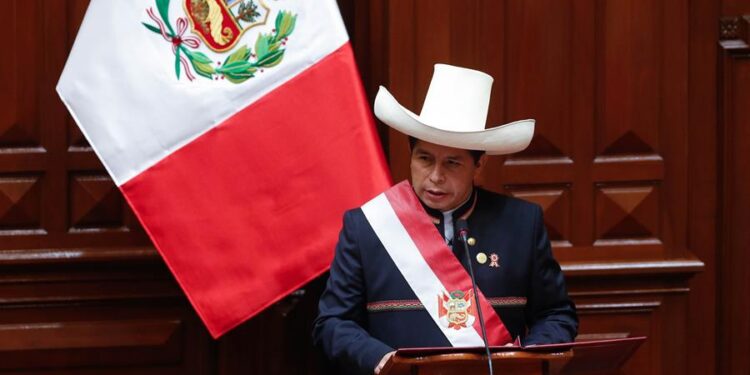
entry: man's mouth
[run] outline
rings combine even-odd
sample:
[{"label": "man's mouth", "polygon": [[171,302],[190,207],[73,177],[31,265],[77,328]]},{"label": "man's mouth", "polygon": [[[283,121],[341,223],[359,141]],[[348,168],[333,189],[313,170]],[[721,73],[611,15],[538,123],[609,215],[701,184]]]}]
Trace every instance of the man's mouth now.
[{"label": "man's mouth", "polygon": [[448,194],[447,193],[437,190],[426,189],[425,192],[429,198],[436,199],[440,199],[446,196]]}]

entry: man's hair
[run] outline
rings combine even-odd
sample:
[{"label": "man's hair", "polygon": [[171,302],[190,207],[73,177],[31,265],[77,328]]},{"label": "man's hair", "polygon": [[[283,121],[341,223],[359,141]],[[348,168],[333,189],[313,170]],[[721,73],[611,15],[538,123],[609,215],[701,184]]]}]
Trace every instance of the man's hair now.
[{"label": "man's hair", "polygon": [[[485,151],[477,150],[466,150],[470,153],[475,164],[478,164],[480,159],[485,153]],[[410,136],[408,137],[409,141],[410,151],[413,151],[415,145],[417,141],[418,140],[414,137]]]}]

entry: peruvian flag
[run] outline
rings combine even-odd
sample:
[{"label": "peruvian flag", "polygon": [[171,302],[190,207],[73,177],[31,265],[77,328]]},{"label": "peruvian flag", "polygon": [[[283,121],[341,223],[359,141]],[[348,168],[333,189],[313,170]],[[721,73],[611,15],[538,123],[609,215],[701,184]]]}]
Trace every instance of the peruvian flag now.
[{"label": "peruvian flag", "polygon": [[343,210],[360,205],[390,186],[390,179],[342,20],[334,0],[92,0],[56,89],[78,125],[142,223],[161,255],[212,335],[216,338],[324,272],[330,264]]}]

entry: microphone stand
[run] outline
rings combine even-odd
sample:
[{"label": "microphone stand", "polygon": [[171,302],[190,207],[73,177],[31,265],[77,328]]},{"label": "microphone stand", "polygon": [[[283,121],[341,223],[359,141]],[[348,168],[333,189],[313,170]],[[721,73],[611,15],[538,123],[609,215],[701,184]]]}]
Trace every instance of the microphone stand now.
[{"label": "microphone stand", "polygon": [[488,362],[489,374],[494,375],[490,349],[489,348],[485,326],[477,287],[473,270],[472,262],[467,242],[468,230],[468,224],[466,220],[462,219],[456,221],[459,228],[459,232],[464,248],[473,289],[481,330]]}]

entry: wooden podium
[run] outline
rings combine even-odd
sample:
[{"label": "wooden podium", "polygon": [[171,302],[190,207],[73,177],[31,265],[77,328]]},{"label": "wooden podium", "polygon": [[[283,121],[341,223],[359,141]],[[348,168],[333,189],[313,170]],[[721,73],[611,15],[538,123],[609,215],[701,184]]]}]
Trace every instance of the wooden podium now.
[{"label": "wooden podium", "polygon": [[[524,347],[491,347],[494,372],[499,375],[515,374],[519,375],[576,374],[620,374],[620,368],[645,340],[643,336],[623,339],[594,341]],[[386,363],[380,374],[385,375],[461,375],[488,374],[487,361],[484,348],[425,348],[401,349]]]}]

